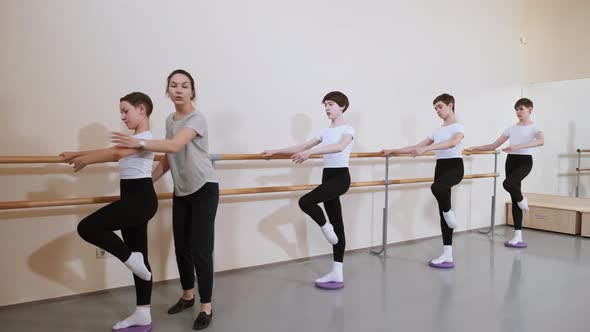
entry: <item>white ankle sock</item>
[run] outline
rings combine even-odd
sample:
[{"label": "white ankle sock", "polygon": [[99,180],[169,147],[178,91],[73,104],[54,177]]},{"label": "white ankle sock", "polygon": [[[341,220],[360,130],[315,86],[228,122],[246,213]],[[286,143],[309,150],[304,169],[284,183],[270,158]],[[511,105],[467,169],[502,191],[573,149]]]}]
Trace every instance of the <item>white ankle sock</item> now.
[{"label": "white ankle sock", "polygon": [[339,262],[333,262],[333,266],[332,271],[323,277],[315,280],[317,283],[338,282],[343,282],[343,263]]},{"label": "white ankle sock", "polygon": [[449,228],[453,229],[457,227],[457,222],[455,214],[453,210],[451,208],[449,211],[445,212],[443,212],[443,217],[447,224]]},{"label": "white ankle sock", "polygon": [[514,236],[509,242],[508,240],[509,244],[510,244],[514,245],[518,243],[523,242],[522,235],[522,230],[515,230],[514,235]]},{"label": "white ankle sock", "polygon": [[151,324],[151,318],[150,307],[136,307],[135,312],[130,316],[114,325],[112,329],[121,329],[126,328],[132,326],[143,326]]},{"label": "white ankle sock", "polygon": [[517,202],[518,207],[523,211],[529,211],[528,202],[527,198],[523,196],[523,200],[522,200],[519,202]]},{"label": "white ankle sock", "polygon": [[132,252],[132,253],[128,260],[123,263],[136,275],[140,278],[147,281],[151,280],[151,272],[147,268],[144,262],[144,258],[142,252]]},{"label": "white ankle sock", "polygon": [[334,231],[333,227],[330,222],[326,222],[325,225],[321,226],[321,229],[324,235],[330,244],[334,245],[338,243],[338,238]]},{"label": "white ankle sock", "polygon": [[443,251],[442,255],[437,258],[432,260],[431,262],[435,264],[440,264],[446,262],[453,262],[452,250],[452,246],[450,245],[447,245],[443,246]]}]

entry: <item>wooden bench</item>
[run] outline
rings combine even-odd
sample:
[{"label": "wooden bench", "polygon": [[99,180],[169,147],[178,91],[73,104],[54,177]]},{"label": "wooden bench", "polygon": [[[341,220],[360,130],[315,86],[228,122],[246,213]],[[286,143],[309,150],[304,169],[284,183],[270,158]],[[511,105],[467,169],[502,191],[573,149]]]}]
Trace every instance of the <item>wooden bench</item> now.
[{"label": "wooden bench", "polygon": [[[528,200],[529,212],[523,212],[523,227],[563,233],[576,235],[581,234],[582,224],[582,217],[585,216],[586,230],[586,236],[590,236],[590,199],[551,195],[524,193],[523,194]],[[506,218],[508,225],[513,225],[512,210],[512,206],[511,202],[507,202],[506,207]]]}]

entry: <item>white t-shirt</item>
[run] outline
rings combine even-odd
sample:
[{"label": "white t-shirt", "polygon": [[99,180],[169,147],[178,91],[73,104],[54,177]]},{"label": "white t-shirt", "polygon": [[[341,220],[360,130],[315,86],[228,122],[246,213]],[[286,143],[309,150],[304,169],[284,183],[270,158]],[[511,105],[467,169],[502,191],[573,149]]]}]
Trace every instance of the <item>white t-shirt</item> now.
[{"label": "white t-shirt", "polygon": [[[464,127],[461,123],[456,123],[450,125],[441,127],[436,129],[429,137],[433,142],[434,144],[449,140],[458,133],[464,133]],[[435,150],[436,159],[440,159],[461,158],[462,156],[463,146],[462,139],[455,147],[447,149],[439,150]]]},{"label": "white t-shirt", "polygon": [[[156,153],[151,151],[141,150],[140,152],[123,158],[119,160],[120,178],[123,179],[128,179],[151,178],[153,161]],[[135,138],[142,140],[152,140],[153,136],[150,131],[146,131],[132,136]]]},{"label": "white t-shirt", "polygon": [[[506,129],[503,134],[504,135],[510,138],[510,145],[514,145],[528,143],[536,139],[536,134],[543,131],[535,124],[531,124],[529,125],[513,125]],[[510,153],[508,154],[525,155],[533,155],[533,148],[525,148]]]},{"label": "white t-shirt", "polygon": [[336,127],[331,127],[323,129],[316,137],[320,141],[322,146],[339,143],[346,134],[353,136],[353,139],[341,152],[328,154],[323,154],[324,164],[324,168],[340,168],[349,166],[349,159],[354,139],[355,133],[354,128],[349,125],[344,125]]}]

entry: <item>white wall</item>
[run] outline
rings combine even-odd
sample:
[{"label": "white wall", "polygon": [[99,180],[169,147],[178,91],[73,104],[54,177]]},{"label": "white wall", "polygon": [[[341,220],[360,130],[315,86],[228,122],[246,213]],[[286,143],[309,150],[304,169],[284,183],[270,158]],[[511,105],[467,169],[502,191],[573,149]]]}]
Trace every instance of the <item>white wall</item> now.
[{"label": "white wall", "polygon": [[590,1],[584,0],[524,0],[524,35],[528,41],[524,49],[524,81],[530,83],[549,82],[567,80],[581,79],[590,77],[590,32]]},{"label": "white wall", "polygon": [[[146,4],[140,1],[115,1],[103,2],[11,0],[0,3],[1,74],[0,89],[0,155],[54,155],[64,150],[108,147],[108,132],[121,129],[117,107],[120,96],[138,90],[148,93],[156,103],[151,126],[157,137],[164,135],[164,117],[174,109],[164,96],[165,76],[175,68],[185,68],[197,77],[198,107],[208,116],[212,153],[255,153],[265,149],[302,142],[327,124],[320,102],[325,93],[338,89],[348,94],[352,104],[345,117],[358,130],[354,151],[375,151],[385,147],[413,144],[428,135],[439,123],[430,101],[441,92],[450,92],[457,97],[457,114],[466,127],[465,145],[483,144],[495,138],[513,117],[510,109],[520,95],[522,3],[514,0],[392,1],[182,1]],[[3,279],[0,288],[0,306],[132,284],[131,275],[113,258],[96,260],[94,248],[79,239],[74,229],[78,221],[98,206],[8,211],[0,211],[0,263]],[[297,200],[301,193],[231,197],[222,198],[216,225],[216,271],[220,271],[329,253],[331,249],[312,222],[298,210]],[[0,167],[0,201],[117,194],[117,170],[115,164],[89,167],[77,175],[63,165],[4,165]],[[395,242],[440,234],[435,203],[428,185],[411,185],[391,190],[390,241]],[[218,162],[222,188],[313,183],[320,182],[321,162],[311,162],[295,167],[286,162]],[[352,190],[343,198],[348,250],[379,244],[383,192],[376,190]],[[491,180],[467,181],[454,190],[454,203],[463,231],[489,224]],[[170,202],[162,202],[157,216],[150,222],[150,254],[155,280],[177,278],[170,228]],[[396,159],[392,164],[392,178],[433,176],[434,160],[428,159]],[[382,160],[355,161],[351,169],[353,182],[383,178]],[[466,158],[466,173],[492,171],[492,156]],[[161,192],[171,191],[170,177],[156,187]],[[503,223],[503,205],[498,204],[498,222]],[[507,198],[499,189],[500,203]]]},{"label": "white wall", "polygon": [[[523,90],[524,94],[532,99],[535,105],[533,115],[534,120],[544,128],[546,144],[536,152],[534,163],[534,171],[526,181],[526,190],[533,192],[569,196],[575,196],[576,178],[576,169],[578,161],[577,149],[590,149],[590,134],[587,129],[590,117],[587,107],[590,88],[590,79],[541,83],[526,85]],[[582,173],[580,180],[580,197],[590,197],[589,173]],[[582,168],[590,168],[590,154],[586,153],[582,155]]]}]

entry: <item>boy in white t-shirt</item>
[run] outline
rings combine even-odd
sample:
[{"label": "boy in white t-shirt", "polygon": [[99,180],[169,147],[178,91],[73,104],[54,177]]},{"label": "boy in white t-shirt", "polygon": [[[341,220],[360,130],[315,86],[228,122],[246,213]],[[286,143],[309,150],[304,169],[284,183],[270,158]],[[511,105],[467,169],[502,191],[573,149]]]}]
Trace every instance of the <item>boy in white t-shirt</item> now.
[{"label": "boy in white t-shirt", "polygon": [[382,151],[383,156],[399,154],[410,154],[415,157],[434,150],[437,158],[436,163],[434,181],[431,187],[432,192],[438,202],[441,230],[443,241],[443,253],[438,257],[428,262],[430,267],[442,269],[449,269],[454,267],[452,248],[453,229],[457,227],[456,215],[451,208],[451,188],[462,181],[464,173],[464,167],[462,157],[462,141],[464,137],[464,128],[462,124],[458,123],[455,117],[455,100],[453,96],[445,93],[436,97],[433,102],[436,113],[443,121],[442,126],[438,128],[427,138],[415,145],[397,149],[386,149]]},{"label": "boy in white t-shirt", "polygon": [[[155,153],[139,149],[113,147],[89,151],[67,152],[60,154],[68,164],[73,165],[75,171],[79,171],[89,164],[118,161],[120,172],[120,199],[101,208],[85,218],[78,225],[77,230],[82,239],[110,253],[119,259],[133,272],[136,292],[136,309],[132,315],[114,325],[113,331],[122,331],[132,328],[144,331],[151,330],[151,316],[150,309],[152,286],[151,269],[148,260],[148,222],[155,215],[158,205],[158,200],[153,186],[151,173]],[[121,98],[119,107],[122,120],[130,130],[134,131],[133,137],[137,139],[153,139],[149,126],[149,117],[152,112],[153,104],[149,96],[140,92],[133,92]],[[117,230],[121,231],[123,240],[113,232]]]},{"label": "boy in white t-shirt", "polygon": [[528,200],[522,195],[521,188],[521,184],[524,179],[532,170],[533,162],[532,156],[533,148],[544,145],[544,136],[543,132],[530,118],[533,108],[533,102],[526,98],[521,98],[516,103],[514,107],[517,117],[519,121],[505,130],[495,142],[490,144],[469,148],[470,151],[483,151],[494,150],[510,139],[510,145],[501,150],[508,153],[505,166],[506,178],[503,184],[505,190],[509,192],[512,200],[512,213],[514,222],[515,232],[513,238],[505,243],[505,246],[515,248],[526,248],[527,244],[523,241],[522,232],[522,221],[523,215],[522,211],[528,211]]},{"label": "boy in white t-shirt", "polygon": [[[348,108],[349,104],[347,96],[340,92],[334,91],[327,94],[322,101],[327,116],[331,122],[329,127],[322,130],[317,136],[302,144],[282,149],[262,151],[262,156],[270,157],[276,154],[291,155],[291,159],[296,163],[303,162],[313,155],[323,155],[324,161],[322,184],[302,197],[299,202],[300,208],[318,224],[329,243],[333,245],[334,261],[332,271],[323,277],[316,280],[316,287],[324,289],[338,289],[344,287],[343,276],[343,259],[345,248],[345,236],[340,197],[349,189],[351,181],[348,167],[350,154],[355,133],[353,127],[344,123],[343,114]],[[326,219],[318,203],[323,203],[330,222]]]}]

